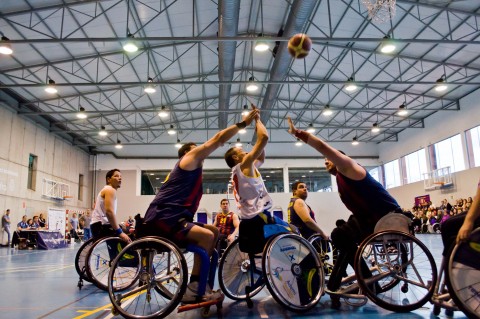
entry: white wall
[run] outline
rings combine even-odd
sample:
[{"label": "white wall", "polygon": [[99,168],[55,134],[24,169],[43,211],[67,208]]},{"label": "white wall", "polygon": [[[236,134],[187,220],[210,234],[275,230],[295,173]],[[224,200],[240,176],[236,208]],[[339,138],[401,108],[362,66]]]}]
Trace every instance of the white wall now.
[{"label": "white wall", "polygon": [[[27,214],[29,218],[47,211],[48,207],[64,207],[65,209],[82,210],[88,207],[91,200],[89,189],[91,181],[89,170],[89,155],[83,151],[71,145],[61,138],[50,133],[45,129],[30,121],[19,117],[12,111],[0,106],[0,210],[3,216],[5,209],[10,209],[10,214],[12,225],[16,225],[21,219],[22,215]],[[70,188],[70,194],[74,197],[68,201],[53,201],[42,197],[42,182],[44,178],[67,184]],[[28,163],[30,154],[38,156],[35,190],[27,189]],[[84,174],[83,201],[77,199],[79,174]]]}]

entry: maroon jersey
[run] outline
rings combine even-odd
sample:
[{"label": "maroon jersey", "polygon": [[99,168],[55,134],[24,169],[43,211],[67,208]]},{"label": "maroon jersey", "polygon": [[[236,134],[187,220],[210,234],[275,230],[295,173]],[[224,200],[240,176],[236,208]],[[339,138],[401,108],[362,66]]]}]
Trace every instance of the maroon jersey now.
[{"label": "maroon jersey", "polygon": [[229,212],[228,214],[223,214],[225,213],[221,212],[217,214],[216,219],[216,226],[218,229],[220,234],[229,235],[233,233],[235,229],[233,222],[233,212]]}]

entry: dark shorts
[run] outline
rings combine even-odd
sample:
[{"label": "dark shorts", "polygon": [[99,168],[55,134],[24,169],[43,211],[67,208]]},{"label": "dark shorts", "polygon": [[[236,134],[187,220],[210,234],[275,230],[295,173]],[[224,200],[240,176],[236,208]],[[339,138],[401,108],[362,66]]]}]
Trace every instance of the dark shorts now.
[{"label": "dark shorts", "polygon": [[117,236],[110,224],[104,224],[103,226],[101,222],[95,222],[90,225],[90,228],[92,235],[93,238],[110,237],[115,237]]}]

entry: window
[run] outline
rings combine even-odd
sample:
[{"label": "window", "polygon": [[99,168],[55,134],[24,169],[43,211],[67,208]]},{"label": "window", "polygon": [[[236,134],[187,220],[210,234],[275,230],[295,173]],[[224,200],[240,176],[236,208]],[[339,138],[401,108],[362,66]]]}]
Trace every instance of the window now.
[{"label": "window", "polygon": [[424,174],[428,172],[427,167],[426,154],[425,149],[421,149],[404,157],[405,167],[406,179],[406,183],[411,183],[423,180],[424,178]]},{"label": "window", "polygon": [[401,185],[401,178],[399,164],[399,159],[392,161],[384,165],[385,175],[385,186],[388,190],[388,188],[396,187]]},{"label": "window", "polygon": [[444,140],[433,145],[433,150],[434,160],[432,161],[433,169],[438,169],[442,168],[449,167],[451,172],[455,172],[460,171],[465,169],[465,166],[463,152],[461,138],[460,133],[450,138]]},{"label": "window", "polygon": [[375,180],[383,185],[383,183],[381,177],[381,169],[380,167],[376,167],[369,170],[367,168],[367,170],[369,173]]},{"label": "window", "polygon": [[469,165],[469,167],[476,167],[480,166],[480,126],[471,129],[467,131],[466,131],[465,135],[466,139],[468,155]]},{"label": "window", "polygon": [[283,169],[260,169],[260,172],[264,180],[264,183],[269,193],[279,193],[284,191]]},{"label": "window", "polygon": [[36,179],[37,165],[37,161],[38,157],[30,153],[29,158],[28,169],[28,173],[27,188],[33,190],[37,189],[36,188]]},{"label": "window", "polygon": [[158,171],[142,171],[141,180],[141,195],[155,195],[158,191],[168,175],[170,171],[166,170],[160,170]]},{"label": "window", "polygon": [[297,181],[301,181],[307,184],[308,191],[313,192],[332,192],[331,175],[327,172],[325,168],[289,168],[289,181],[290,185]]},{"label": "window", "polygon": [[78,200],[82,201],[83,199],[83,193],[84,179],[84,175],[80,174],[79,173],[78,190]]}]

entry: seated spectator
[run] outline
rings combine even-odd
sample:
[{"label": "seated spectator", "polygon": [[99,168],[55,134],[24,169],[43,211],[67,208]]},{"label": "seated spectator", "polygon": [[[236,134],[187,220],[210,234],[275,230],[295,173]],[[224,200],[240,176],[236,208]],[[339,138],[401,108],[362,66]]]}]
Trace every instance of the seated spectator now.
[{"label": "seated spectator", "polygon": [[19,231],[22,230],[29,228],[29,226],[27,222],[27,217],[25,214],[22,218],[22,220],[17,224],[17,228]]},{"label": "seated spectator", "polygon": [[34,216],[33,219],[33,221],[30,227],[32,229],[40,229],[39,218],[38,216]]},{"label": "seated spectator", "polygon": [[27,228],[30,229],[31,229],[33,224],[33,220],[31,218],[27,220]]},{"label": "seated spectator", "polygon": [[45,228],[46,226],[46,221],[43,215],[43,213],[40,213],[38,221],[41,228]]}]

